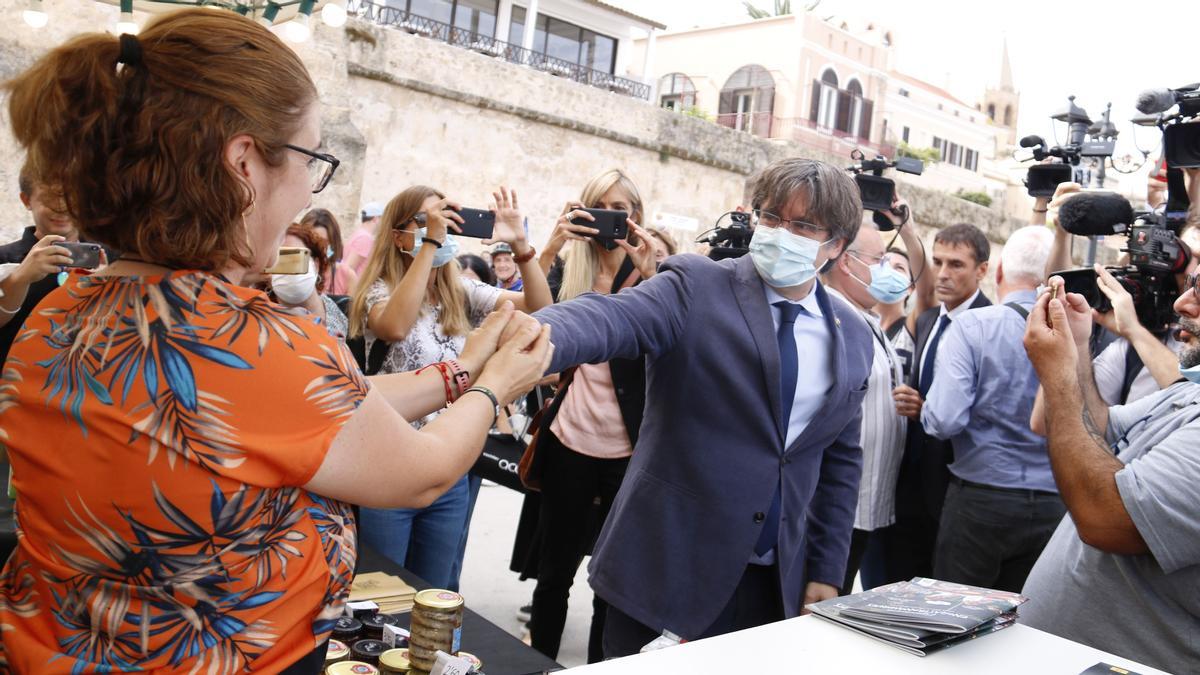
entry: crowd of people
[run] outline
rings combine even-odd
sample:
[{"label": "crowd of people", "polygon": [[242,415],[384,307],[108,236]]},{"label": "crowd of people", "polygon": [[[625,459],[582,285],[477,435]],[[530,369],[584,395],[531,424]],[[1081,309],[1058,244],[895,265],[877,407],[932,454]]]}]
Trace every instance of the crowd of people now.
[{"label": "crowd of people", "polygon": [[[13,499],[0,515],[0,671],[105,672],[117,670],[318,673],[335,619],[342,614],[360,545],[370,547],[440,588],[457,589],[480,480],[470,472],[491,431],[506,429],[513,404],[538,414],[526,512],[535,524],[513,564],[537,581],[528,610],[531,646],[553,658],[559,653],[572,581],[587,555],[594,598],[588,661],[634,654],[663,634],[695,640],[800,615],[807,604],[917,576],[1025,593],[1022,623],[1167,670],[1190,671],[1200,659],[1200,320],[1200,221],[1179,234],[1192,260],[1175,278],[1177,325],[1144,326],[1129,290],[1101,266],[1095,276],[1112,309],[1098,313],[1053,273],[1071,266],[1070,235],[1053,225],[1057,211],[1080,187],[1065,183],[992,253],[988,233],[966,222],[939,229],[928,252],[901,195],[884,214],[894,234],[865,219],[857,185],[842,169],[808,159],[778,160],[755,175],[746,202],[755,229],[745,256],[719,262],[681,250],[668,232],[648,227],[639,185],[619,168],[597,173],[564,206],[540,252],[533,244],[516,189],[493,191],[494,232],[483,255],[461,253],[454,186],[413,185],[361,208],[361,222],[348,239],[331,211],[309,207],[334,176],[339,161],[322,149],[318,92],[297,56],[264,27],[231,12],[187,10],[158,16],[137,36],[83,35],[55,49],[7,85],[13,134],[27,153],[18,188],[33,224],[0,251],[0,427]],[[626,212],[627,239],[597,239],[587,208]],[[307,250],[311,264],[297,274],[268,274],[282,245]],[[79,270],[67,242],[101,244],[100,265]],[[1190,172],[1188,193],[1200,205],[1200,177]]]}]

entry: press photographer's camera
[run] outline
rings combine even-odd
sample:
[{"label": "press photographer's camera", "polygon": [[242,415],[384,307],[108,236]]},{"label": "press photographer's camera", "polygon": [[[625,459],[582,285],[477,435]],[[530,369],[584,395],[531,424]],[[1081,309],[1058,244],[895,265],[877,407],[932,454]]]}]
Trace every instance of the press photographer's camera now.
[{"label": "press photographer's camera", "polygon": [[[715,226],[698,239],[698,243],[707,243],[710,247],[708,258],[718,260],[741,257],[749,251],[749,244],[753,234],[751,223],[751,213],[742,211],[731,211],[719,217]],[[725,225],[720,224],[727,216],[730,222]]]},{"label": "press photographer's camera", "polygon": [[1069,96],[1066,108],[1050,117],[1055,120],[1068,124],[1068,141],[1065,145],[1049,146],[1044,138],[1032,134],[1019,140],[1020,146],[1031,150],[1031,159],[1041,162],[1049,158],[1055,158],[1060,161],[1033,165],[1027,172],[1026,184],[1029,195],[1035,197],[1051,197],[1060,183],[1071,181],[1083,158],[1099,158],[1103,161],[1112,156],[1115,150],[1116,127],[1108,120],[1108,112],[1100,122],[1093,122],[1085,110],[1075,105],[1075,96]]},{"label": "press photographer's camera", "polygon": [[[1085,236],[1128,235],[1128,266],[1108,268],[1111,273],[1132,296],[1139,322],[1151,331],[1166,331],[1174,319],[1173,304],[1179,292],[1175,276],[1186,271],[1191,255],[1178,237],[1187,221],[1189,203],[1182,173],[1183,168],[1200,167],[1200,125],[1192,120],[1200,113],[1200,96],[1186,89],[1143,93],[1137,107],[1144,112],[1161,112],[1178,102],[1179,114],[1160,118],[1168,176],[1168,199],[1163,210],[1135,212],[1129,202],[1119,195],[1107,192],[1084,192],[1070,197],[1059,210],[1059,225],[1072,234]],[[1098,287],[1094,270],[1085,268],[1055,273],[1064,279],[1066,291],[1082,294],[1091,306],[1101,312],[1111,311],[1111,304]],[[1162,109],[1147,110],[1142,101],[1150,95],[1174,101]]]},{"label": "press photographer's camera", "polygon": [[881,212],[890,211],[895,197],[895,181],[882,176],[883,170],[891,168],[914,175],[921,175],[925,164],[919,159],[898,156],[893,162],[880,155],[868,161],[862,152],[857,149],[851,152],[851,158],[859,162],[846,169],[852,173],[859,188],[864,210],[874,212],[873,220],[882,232],[894,229],[894,223]]}]

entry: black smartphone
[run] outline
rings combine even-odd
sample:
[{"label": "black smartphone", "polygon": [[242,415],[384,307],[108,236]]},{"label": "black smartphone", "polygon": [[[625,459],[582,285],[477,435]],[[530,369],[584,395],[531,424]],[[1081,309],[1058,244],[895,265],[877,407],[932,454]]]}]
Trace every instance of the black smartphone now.
[{"label": "black smartphone", "polygon": [[458,234],[467,237],[481,239],[490,239],[493,235],[495,223],[495,213],[491,211],[468,208],[461,208],[457,212],[464,222],[458,226],[462,229]]},{"label": "black smartphone", "polygon": [[68,266],[74,268],[93,269],[100,267],[101,257],[101,246],[95,243],[81,242],[60,242],[54,245],[67,249],[70,253],[73,262]]},{"label": "black smartphone", "polygon": [[594,239],[615,241],[628,239],[629,234],[628,221],[629,213],[622,211],[595,209],[581,209],[594,217],[594,222],[578,217],[572,220],[573,224],[596,229],[599,234],[591,235]]}]

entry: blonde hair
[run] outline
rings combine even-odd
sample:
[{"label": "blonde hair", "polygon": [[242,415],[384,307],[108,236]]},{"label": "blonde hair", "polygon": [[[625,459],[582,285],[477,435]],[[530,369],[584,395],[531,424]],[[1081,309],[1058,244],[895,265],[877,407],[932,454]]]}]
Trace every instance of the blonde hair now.
[{"label": "blonde hair", "polygon": [[[560,302],[572,299],[593,289],[599,266],[599,243],[593,240],[584,242],[576,241],[571,243],[564,257],[563,279],[557,299]],[[631,211],[630,217],[635,223],[641,224],[644,210],[639,191],[630,177],[622,170],[613,168],[592,178],[584,187],[580,200],[586,208],[595,208],[603,196],[616,185],[629,196]]]},{"label": "blonde hair", "polygon": [[[406,189],[389,201],[382,216],[372,249],[359,283],[355,287],[350,306],[349,327],[351,337],[362,336],[367,324],[366,298],[374,281],[382,280],[390,292],[394,290],[408,271],[413,261],[412,255],[395,246],[392,232],[405,230],[422,208],[425,201],[430,197],[445,198],[442,193],[430,187],[418,185]],[[441,310],[439,321],[444,334],[448,336],[465,335],[471,329],[466,297],[460,281],[460,266],[456,260],[452,260],[434,271],[435,279],[433,289],[434,302]]]}]

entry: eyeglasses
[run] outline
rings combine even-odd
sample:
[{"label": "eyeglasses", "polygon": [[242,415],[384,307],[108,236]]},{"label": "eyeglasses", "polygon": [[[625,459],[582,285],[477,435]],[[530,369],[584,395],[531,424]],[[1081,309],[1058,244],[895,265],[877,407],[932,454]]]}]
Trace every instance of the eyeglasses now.
[{"label": "eyeglasses", "polygon": [[830,228],[799,220],[785,220],[773,213],[763,210],[755,210],[754,213],[759,225],[774,229],[786,224],[787,230],[793,234],[808,237],[819,237],[823,235],[827,235],[831,232]]},{"label": "eyeglasses", "polygon": [[341,162],[331,154],[317,152],[291,144],[285,144],[286,148],[308,156],[309,160],[306,164],[309,174],[313,193],[319,193],[327,186]]},{"label": "eyeglasses", "polygon": [[869,267],[880,264],[885,258],[886,254],[882,255],[871,255],[865,254],[860,251],[852,250],[848,250],[846,254],[863,264]]},{"label": "eyeglasses", "polygon": [[1200,273],[1187,275],[1185,283],[1184,294],[1188,290],[1192,290],[1196,297],[1200,300]]}]

